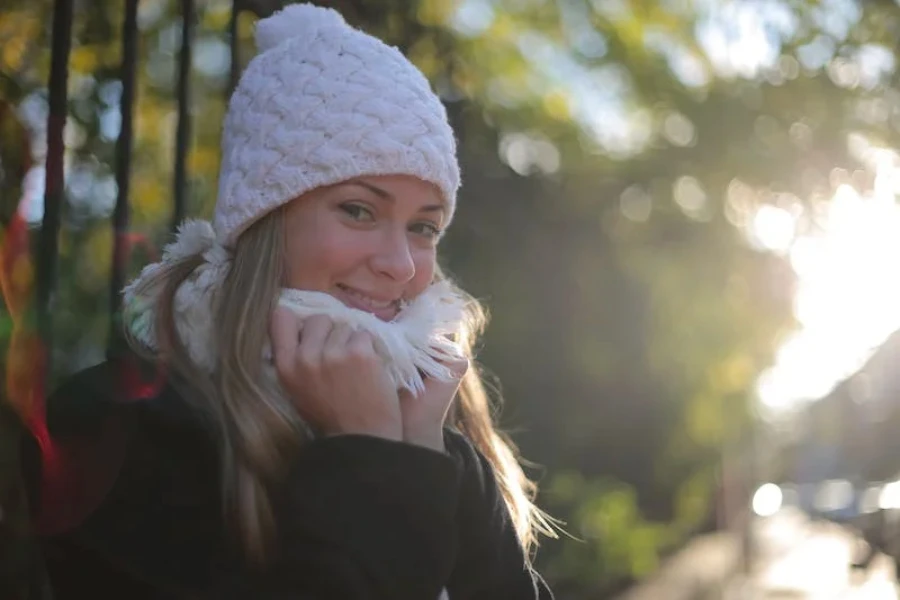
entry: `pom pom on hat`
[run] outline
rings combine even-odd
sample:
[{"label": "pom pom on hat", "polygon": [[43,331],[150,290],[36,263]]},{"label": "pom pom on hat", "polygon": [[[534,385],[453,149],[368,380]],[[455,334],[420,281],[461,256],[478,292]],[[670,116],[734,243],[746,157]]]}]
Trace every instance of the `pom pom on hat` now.
[{"label": "pom pom on hat", "polygon": [[313,35],[318,30],[330,27],[346,27],[347,25],[342,15],[333,9],[314,6],[309,4],[292,4],[274,13],[271,17],[258,21],[256,29],[255,38],[257,49],[261,53],[277,46],[287,40],[300,36],[307,37]]}]

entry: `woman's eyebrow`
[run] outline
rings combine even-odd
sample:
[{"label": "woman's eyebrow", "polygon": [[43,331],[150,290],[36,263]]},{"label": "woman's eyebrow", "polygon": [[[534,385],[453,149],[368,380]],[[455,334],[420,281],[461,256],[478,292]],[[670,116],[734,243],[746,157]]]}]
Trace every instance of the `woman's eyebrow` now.
[{"label": "woman's eyebrow", "polygon": [[[353,185],[362,187],[370,191],[382,199],[393,202],[396,200],[395,196],[386,190],[370,183],[360,180],[355,180],[347,182],[348,185]],[[426,205],[420,208],[419,211],[424,212],[444,212],[445,208],[442,204],[432,204],[430,205]]]}]

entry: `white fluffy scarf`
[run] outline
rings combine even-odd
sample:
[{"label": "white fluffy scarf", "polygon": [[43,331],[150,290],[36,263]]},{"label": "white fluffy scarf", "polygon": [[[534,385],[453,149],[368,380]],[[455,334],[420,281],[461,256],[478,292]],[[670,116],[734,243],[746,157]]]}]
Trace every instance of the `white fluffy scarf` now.
[{"label": "white fluffy scarf", "polygon": [[[453,341],[460,332],[465,316],[466,301],[447,282],[436,282],[404,307],[392,322],[384,322],[368,312],[350,308],[326,293],[287,289],[282,290],[278,303],[291,309],[301,318],[320,313],[373,334],[377,353],[383,358],[397,389],[406,389],[416,394],[423,389],[423,375],[446,380],[452,373],[441,363],[461,357],[462,349]],[[179,228],[175,241],[165,247],[161,261],[146,266],[141,273],[124,291],[124,319],[134,338],[151,349],[157,349],[155,325],[155,308],[162,285],[146,286],[146,282],[177,261],[200,254],[205,260],[178,288],[174,302],[174,318],[177,331],[191,358],[197,366],[209,372],[216,368],[217,356],[214,333],[215,300],[232,262],[227,249],[218,244],[211,224],[206,221],[188,220]],[[271,366],[271,349],[266,347],[260,359]]]}]

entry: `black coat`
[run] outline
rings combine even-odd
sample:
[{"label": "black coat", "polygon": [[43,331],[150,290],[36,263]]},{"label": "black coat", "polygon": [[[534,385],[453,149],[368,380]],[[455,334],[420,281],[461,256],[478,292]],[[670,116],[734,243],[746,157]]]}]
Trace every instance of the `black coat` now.
[{"label": "black coat", "polygon": [[[359,434],[315,440],[303,449],[275,497],[277,541],[273,560],[265,570],[249,568],[233,548],[223,520],[215,445],[200,419],[169,386],[148,400],[124,401],[116,386],[117,370],[105,363],[74,376],[48,401],[48,427],[65,454],[77,457],[65,468],[78,475],[69,482],[62,502],[51,503],[60,532],[40,540],[56,600],[118,598],[131,600],[183,598],[240,599],[436,600],[445,586],[452,600],[553,598],[542,579],[529,571],[489,463],[462,434],[446,431],[447,454]],[[24,453],[33,502],[39,503],[39,454],[36,444],[28,443]]]}]

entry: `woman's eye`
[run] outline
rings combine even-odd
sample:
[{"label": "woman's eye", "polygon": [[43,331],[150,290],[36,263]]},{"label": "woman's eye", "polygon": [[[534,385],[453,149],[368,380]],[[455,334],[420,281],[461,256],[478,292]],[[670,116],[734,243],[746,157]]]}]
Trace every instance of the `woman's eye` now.
[{"label": "woman's eye", "polygon": [[418,235],[422,235],[430,239],[437,239],[440,235],[440,229],[435,224],[428,222],[422,222],[412,225],[411,230]]},{"label": "woman's eye", "polygon": [[374,220],[373,212],[369,209],[361,205],[354,203],[347,203],[340,206],[341,210],[343,211],[354,220],[359,221],[370,221]]}]

